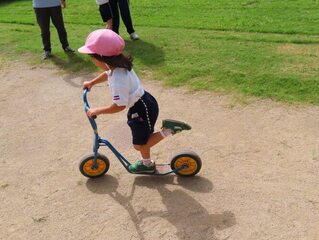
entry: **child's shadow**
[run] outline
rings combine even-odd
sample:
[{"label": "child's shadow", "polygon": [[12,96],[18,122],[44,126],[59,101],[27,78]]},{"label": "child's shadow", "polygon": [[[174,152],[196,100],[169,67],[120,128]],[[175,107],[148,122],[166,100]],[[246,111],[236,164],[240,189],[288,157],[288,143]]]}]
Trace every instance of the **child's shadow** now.
[{"label": "child's shadow", "polygon": [[[157,177],[150,177],[146,176],[136,177],[130,195],[125,197],[116,191],[118,184],[117,179],[109,175],[101,178],[93,180],[89,179],[86,184],[89,190],[95,193],[102,194],[109,194],[115,200],[125,208],[131,217],[141,240],[145,239],[143,232],[140,226],[144,218],[151,217],[160,217],[165,219],[173,225],[176,229],[176,236],[180,239],[216,239],[214,233],[214,229],[221,230],[232,226],[236,224],[236,220],[234,215],[231,211],[226,211],[216,214],[210,214],[202,205],[189,195],[183,189],[169,190],[168,185],[177,185],[192,191],[203,193],[211,192],[212,187],[212,183],[204,177],[182,178],[177,178],[173,176]],[[162,197],[162,201],[167,210],[151,211],[148,212],[144,210],[137,215],[132,204],[133,197],[136,185],[152,189],[156,189]],[[174,183],[174,179],[178,179],[177,183]]]}]

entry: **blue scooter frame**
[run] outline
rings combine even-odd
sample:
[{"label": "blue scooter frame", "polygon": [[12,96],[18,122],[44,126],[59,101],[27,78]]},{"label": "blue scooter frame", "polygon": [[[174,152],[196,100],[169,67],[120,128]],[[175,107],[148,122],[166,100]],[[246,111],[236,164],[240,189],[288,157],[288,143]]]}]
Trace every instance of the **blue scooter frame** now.
[{"label": "blue scooter frame", "polygon": [[[103,175],[108,171],[109,167],[109,160],[103,155],[98,153],[99,147],[102,146],[107,146],[113,153],[117,157],[120,162],[129,173],[134,173],[129,170],[129,166],[132,164],[106,139],[102,139],[98,133],[97,124],[95,120],[96,116],[92,118],[88,117],[88,119],[93,129],[94,134],[93,149],[93,154],[87,156],[81,160],[80,165],[80,169],[81,173],[87,177],[94,178],[99,177]],[[196,175],[199,171],[201,167],[201,161],[198,155],[192,152],[185,152],[174,156],[170,163],[156,164],[156,171],[152,173],[137,173],[137,174],[160,175],[165,175],[173,173],[183,176],[192,176]],[[90,108],[87,97],[89,90],[86,88],[83,92],[83,100],[86,114]],[[99,166],[98,160],[107,166],[101,170],[98,170]],[[92,174],[89,174],[95,171],[95,170],[99,172]],[[90,161],[90,164],[87,163]]]}]

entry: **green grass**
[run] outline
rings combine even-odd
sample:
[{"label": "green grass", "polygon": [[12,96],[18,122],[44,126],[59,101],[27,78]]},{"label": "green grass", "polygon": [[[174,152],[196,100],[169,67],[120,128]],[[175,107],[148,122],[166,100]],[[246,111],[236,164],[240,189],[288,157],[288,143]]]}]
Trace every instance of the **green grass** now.
[{"label": "green grass", "polygon": [[[142,77],[144,72],[151,73],[151,77],[162,81],[171,86],[186,86],[195,90],[207,90],[268,98],[283,102],[319,104],[319,0],[289,0],[285,1],[273,0],[247,1],[213,0],[163,0],[159,2],[148,0],[131,0],[131,10],[135,28],[142,40],[134,42],[129,40],[124,28],[121,28],[121,34],[125,39],[127,44],[126,51],[135,56],[134,67]],[[35,60],[41,52],[41,42],[39,29],[36,23],[31,1],[27,0],[1,0],[0,5],[0,49],[3,57],[16,58],[23,53],[31,53]],[[95,29],[103,27],[95,1],[69,0],[67,9],[64,10],[64,16],[71,46],[77,48],[83,44],[88,33]],[[79,54],[69,58],[61,51],[54,27],[52,29],[53,52],[56,56],[53,60],[56,65],[66,70],[75,72],[81,69],[95,70],[88,58]]]}]

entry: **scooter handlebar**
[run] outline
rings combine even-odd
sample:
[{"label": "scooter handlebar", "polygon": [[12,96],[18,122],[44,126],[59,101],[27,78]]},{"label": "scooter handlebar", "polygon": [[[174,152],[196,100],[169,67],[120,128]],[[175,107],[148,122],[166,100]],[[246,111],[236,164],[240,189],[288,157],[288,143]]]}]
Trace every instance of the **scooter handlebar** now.
[{"label": "scooter handlebar", "polygon": [[[83,91],[83,100],[86,114],[89,110],[90,108],[87,98],[87,95],[89,91],[88,88],[85,88]],[[95,115],[91,117],[94,118],[92,119],[96,119],[98,117]]]}]

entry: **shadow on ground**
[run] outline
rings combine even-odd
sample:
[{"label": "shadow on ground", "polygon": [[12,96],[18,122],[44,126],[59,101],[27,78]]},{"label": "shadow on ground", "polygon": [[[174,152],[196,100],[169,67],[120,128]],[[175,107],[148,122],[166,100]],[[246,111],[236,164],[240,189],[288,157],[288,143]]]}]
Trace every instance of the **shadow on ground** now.
[{"label": "shadow on ground", "polygon": [[[139,235],[139,239],[144,240],[146,239],[141,228],[141,224],[145,218],[152,217],[158,217],[163,218],[176,228],[176,236],[180,239],[216,239],[214,233],[214,229],[221,230],[228,228],[236,224],[236,220],[234,214],[229,211],[225,211],[219,214],[210,214],[198,201],[185,192],[188,190],[202,194],[211,192],[213,188],[213,184],[208,179],[198,176],[191,178],[178,178],[174,176],[156,177],[152,177],[146,176],[136,177],[132,187],[130,195],[124,196],[117,191],[118,184],[117,178],[107,175],[97,179],[89,179],[86,184],[87,188],[92,192],[98,194],[108,194],[126,210],[130,216]],[[132,201],[136,187],[146,187],[152,189],[156,189],[162,198],[162,202],[165,206],[167,210],[163,211],[142,211],[137,214],[132,203]],[[170,190],[172,185],[179,189]],[[176,183],[173,182],[177,179]]]},{"label": "shadow on ground", "polygon": [[26,0],[0,0],[0,7],[3,6],[11,4],[15,2],[21,2]]},{"label": "shadow on ground", "polygon": [[161,48],[157,47],[153,44],[147,42],[140,39],[141,40],[135,41],[126,41],[126,46],[125,51],[129,53],[135,58],[139,60],[142,64],[148,67],[152,67],[157,66],[163,63],[165,59],[164,58],[164,53]]},{"label": "shadow on ground", "polygon": [[64,71],[63,76],[63,80],[71,86],[77,88],[81,88],[83,80],[90,80],[94,78],[95,77],[93,73],[96,69],[92,63],[90,58],[84,59],[75,53],[69,53],[68,55],[67,53],[67,58],[62,58],[56,55],[52,55],[50,59],[54,65],[55,65]]}]

